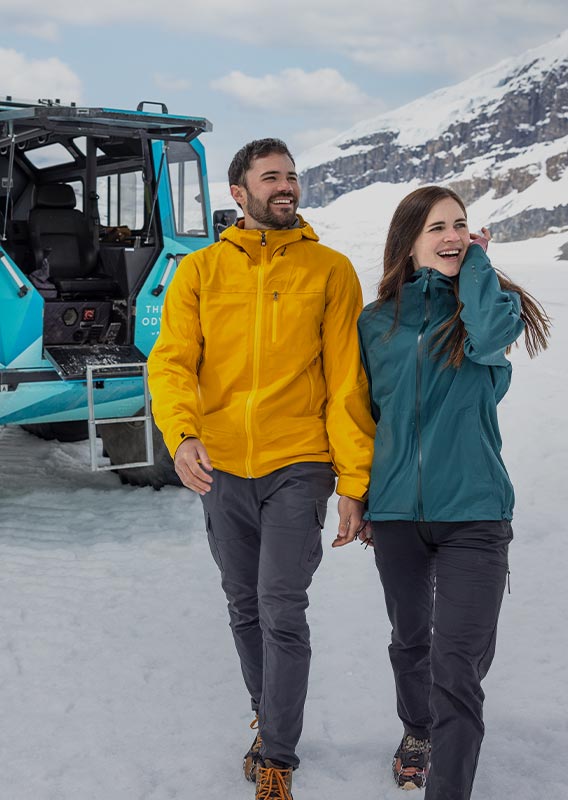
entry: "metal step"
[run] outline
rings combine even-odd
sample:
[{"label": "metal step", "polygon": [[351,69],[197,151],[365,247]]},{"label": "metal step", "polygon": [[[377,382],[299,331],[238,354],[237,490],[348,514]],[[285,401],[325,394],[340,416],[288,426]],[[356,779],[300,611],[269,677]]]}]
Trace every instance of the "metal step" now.
[{"label": "metal step", "polygon": [[[154,456],[152,432],[152,421],[150,397],[148,385],[148,379],[147,364],[145,360],[140,362],[120,362],[120,376],[129,375],[141,375],[143,380],[144,394],[144,415],[138,416],[103,418],[97,418],[95,414],[95,404],[94,395],[96,383],[115,375],[117,365],[113,363],[109,364],[102,363],[98,364],[89,363],[86,367],[86,373],[88,408],[88,425],[91,467],[92,471],[105,471],[150,466],[154,465]],[[119,464],[105,465],[99,463],[96,450],[97,426],[109,424],[123,423],[128,421],[144,422],[145,436],[146,461]]]},{"label": "metal step", "polygon": [[105,368],[104,378],[128,377],[141,374],[136,370],[132,370],[132,365],[138,365],[145,361],[145,357],[135,345],[120,345],[100,344],[82,345],[53,345],[44,347],[44,355],[52,364],[60,377],[64,380],[85,380],[89,366]]}]

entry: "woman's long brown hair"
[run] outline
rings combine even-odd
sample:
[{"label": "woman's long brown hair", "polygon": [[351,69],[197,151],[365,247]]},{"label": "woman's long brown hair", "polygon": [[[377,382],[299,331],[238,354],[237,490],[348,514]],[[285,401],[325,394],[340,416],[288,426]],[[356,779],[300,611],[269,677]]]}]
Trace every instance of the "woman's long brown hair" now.
[{"label": "woman's long brown hair", "polygon": [[[417,238],[421,234],[432,207],[441,200],[450,198],[456,201],[467,218],[465,206],[461,198],[452,189],[436,186],[426,186],[413,191],[402,200],[395,211],[388,232],[384,253],[384,273],[379,285],[376,309],[380,308],[387,300],[395,299],[395,314],[391,333],[398,323],[403,286],[412,277],[414,266],[410,253]],[[518,293],[521,301],[521,318],[525,325],[525,346],[531,358],[547,347],[551,321],[541,304],[527,292],[499,271],[495,270],[502,289]],[[453,316],[436,331],[431,347],[437,349],[437,357],[447,356],[444,366],[460,367],[464,357],[464,344],[467,333],[459,314],[463,306],[459,298],[459,277],[453,284],[458,306]],[[505,352],[512,350],[510,345]]]}]

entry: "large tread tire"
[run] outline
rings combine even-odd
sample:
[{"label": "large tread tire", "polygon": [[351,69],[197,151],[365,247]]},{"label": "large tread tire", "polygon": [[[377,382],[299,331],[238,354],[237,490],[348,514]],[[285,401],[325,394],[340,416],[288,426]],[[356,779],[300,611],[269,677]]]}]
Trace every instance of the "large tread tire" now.
[{"label": "large tread tire", "polygon": [[[110,460],[111,464],[121,464],[142,461],[146,459],[145,434],[144,422],[130,422],[109,424],[100,426],[99,431],[103,444],[104,453]],[[154,452],[154,462],[153,466],[122,469],[115,470],[123,483],[138,486],[151,486],[157,490],[166,485],[183,486],[175,471],[173,461],[166,447],[161,433],[152,419],[152,433]],[[140,410],[137,415],[142,415],[144,411]]]},{"label": "large tread tire", "polygon": [[20,426],[26,431],[44,440],[56,440],[62,442],[76,442],[85,440],[89,438],[88,427],[88,422],[84,420],[76,421],[28,424]]}]

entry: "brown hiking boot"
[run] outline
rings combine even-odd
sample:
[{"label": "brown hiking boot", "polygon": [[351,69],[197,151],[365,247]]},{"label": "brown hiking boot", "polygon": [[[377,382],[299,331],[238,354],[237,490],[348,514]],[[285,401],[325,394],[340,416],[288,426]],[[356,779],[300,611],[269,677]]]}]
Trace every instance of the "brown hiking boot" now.
[{"label": "brown hiking boot", "polygon": [[[256,774],[257,764],[260,759],[260,750],[262,743],[261,733],[258,731],[249,751],[245,755],[243,761],[243,768],[245,779],[251,782],[256,782]],[[250,724],[250,728],[253,730],[258,730],[258,714]]]},{"label": "brown hiking boot", "polygon": [[394,779],[398,787],[405,790],[411,790],[417,788],[425,788],[430,764],[431,743],[429,739],[419,739],[407,733],[403,738],[394,756],[392,766]]},{"label": "brown hiking boot", "polygon": [[293,768],[272,761],[268,759],[262,760],[260,759],[257,764],[256,775],[256,791],[255,800],[294,800],[291,792]]}]

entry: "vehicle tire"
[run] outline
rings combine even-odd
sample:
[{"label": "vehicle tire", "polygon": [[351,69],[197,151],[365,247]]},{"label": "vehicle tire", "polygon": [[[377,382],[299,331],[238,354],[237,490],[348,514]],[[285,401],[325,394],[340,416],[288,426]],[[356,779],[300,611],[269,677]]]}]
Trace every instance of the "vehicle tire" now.
[{"label": "vehicle tire", "polygon": [[[102,440],[104,453],[109,459],[112,464],[123,464],[146,460],[145,431],[143,420],[131,422],[117,423],[99,426],[98,432]],[[124,484],[143,486],[151,486],[155,489],[159,489],[165,485],[183,486],[175,471],[173,461],[166,447],[161,433],[152,419],[152,433],[154,452],[154,464],[150,466],[115,470]],[[144,411],[140,410],[136,416],[143,415]]]},{"label": "vehicle tire", "polygon": [[84,420],[76,421],[28,424],[20,426],[26,431],[44,440],[56,440],[62,442],[76,442],[88,439],[88,422]]}]

